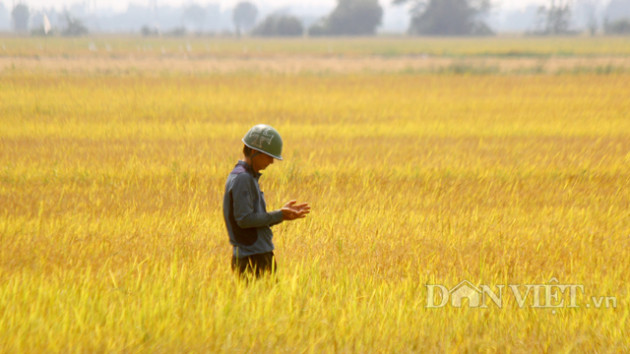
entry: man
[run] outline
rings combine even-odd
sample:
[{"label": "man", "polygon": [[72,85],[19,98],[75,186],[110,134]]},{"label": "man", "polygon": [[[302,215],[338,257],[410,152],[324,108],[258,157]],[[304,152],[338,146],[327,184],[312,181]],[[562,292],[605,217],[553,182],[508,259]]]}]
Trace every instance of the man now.
[{"label": "man", "polygon": [[244,276],[251,274],[257,277],[263,274],[272,272],[277,268],[273,252],[274,246],[272,242],[273,234],[270,227],[283,221],[304,218],[310,211],[310,206],[306,203],[296,204],[295,200],[290,201],[278,210],[267,212],[264,194],[260,190],[258,182],[261,175],[260,171],[265,169],[277,159],[282,161],[282,140],[279,134],[273,127],[263,124],[255,126],[249,130],[242,140],[244,144],[243,151],[244,158],[237,163],[233,170],[229,175],[226,183],[223,206],[224,218],[231,243],[233,247],[232,269],[240,275]]}]

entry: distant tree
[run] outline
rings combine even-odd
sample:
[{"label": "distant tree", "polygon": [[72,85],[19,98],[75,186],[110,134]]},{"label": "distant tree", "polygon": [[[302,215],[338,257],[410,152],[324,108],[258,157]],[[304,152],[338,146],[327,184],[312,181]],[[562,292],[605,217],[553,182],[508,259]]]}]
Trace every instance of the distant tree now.
[{"label": "distant tree", "polygon": [[374,35],[377,27],[381,24],[383,10],[377,0],[338,0],[337,6],[329,15],[313,25],[309,29],[309,35],[315,36],[322,35]]},{"label": "distant tree", "polygon": [[393,0],[393,4],[410,4],[410,10],[411,20],[408,32],[415,35],[445,35],[449,36],[462,35],[489,35],[494,33],[491,30],[481,17],[488,12],[490,8],[490,0]]},{"label": "distant tree", "polygon": [[327,22],[327,28],[329,33],[335,35],[374,35],[377,27],[381,24],[383,10],[377,0],[338,0],[338,4],[329,16]]},{"label": "distant tree", "polygon": [[233,21],[238,35],[245,31],[247,31],[253,27],[256,21],[258,14],[258,10],[256,6],[252,3],[247,1],[240,1],[236,6],[233,11]]},{"label": "distant tree", "polygon": [[315,37],[320,36],[324,36],[328,34],[328,31],[326,25],[326,18],[324,18],[319,21],[313,24],[308,28],[307,32],[309,36]]},{"label": "distant tree", "polygon": [[628,19],[622,19],[610,22],[606,19],[604,23],[604,30],[606,34],[621,35],[626,35],[630,34],[630,18]]},{"label": "distant tree", "polygon": [[183,16],[184,21],[193,23],[198,31],[203,31],[204,23],[206,19],[206,10],[198,4],[193,4],[188,6],[184,9]]},{"label": "distant tree", "polygon": [[571,0],[550,0],[548,6],[540,6],[538,12],[539,17],[543,27],[540,32],[540,34],[551,35],[565,34],[570,33],[569,28],[571,16]]},{"label": "distant tree", "polygon": [[185,27],[177,27],[170,29],[171,30],[165,32],[164,35],[172,37],[182,37],[187,35],[187,31]]},{"label": "distant tree", "polygon": [[302,23],[297,17],[289,15],[275,14],[271,14],[265,18],[265,20],[255,27],[251,34],[261,36],[302,36],[304,29]]},{"label": "distant tree", "polygon": [[28,6],[24,4],[18,4],[12,10],[11,14],[13,21],[14,29],[19,33],[26,33],[28,30],[28,25],[30,16],[30,12]]},{"label": "distant tree", "polygon": [[75,36],[82,36],[88,34],[89,31],[82,21],[77,18],[73,17],[67,10],[64,14],[65,21],[67,26],[62,30],[61,34],[64,36],[74,37]]},{"label": "distant tree", "polygon": [[598,0],[579,0],[579,6],[580,6],[585,26],[591,36],[595,35],[597,31],[598,27],[597,15],[598,11]]},{"label": "distant tree", "polygon": [[141,27],[141,34],[146,37],[153,36],[157,36],[160,34],[159,30],[155,27],[147,26],[149,25],[145,25]]}]

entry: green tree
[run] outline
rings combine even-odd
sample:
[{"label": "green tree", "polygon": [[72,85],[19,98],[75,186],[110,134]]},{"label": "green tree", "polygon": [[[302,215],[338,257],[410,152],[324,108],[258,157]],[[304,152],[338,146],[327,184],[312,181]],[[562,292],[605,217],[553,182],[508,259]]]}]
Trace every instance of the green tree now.
[{"label": "green tree", "polygon": [[408,33],[418,35],[445,35],[449,36],[464,35],[489,35],[493,33],[492,31],[482,19],[483,15],[487,13],[490,8],[490,4],[489,0],[394,0],[394,4],[410,4],[410,10],[411,20]]},{"label": "green tree", "polygon": [[606,34],[619,35],[626,35],[630,34],[630,19],[622,19],[611,22],[605,19],[604,26],[604,30]]},{"label": "green tree", "polygon": [[64,14],[66,25],[66,27],[62,30],[61,35],[71,37],[78,36],[82,36],[88,34],[88,30],[81,20],[72,16],[67,10]]},{"label": "green tree", "polygon": [[28,24],[30,16],[30,12],[28,6],[24,4],[18,4],[12,10],[11,14],[13,21],[14,29],[20,33],[24,33],[28,31]]},{"label": "green tree", "polygon": [[236,32],[240,35],[243,31],[247,31],[253,27],[256,21],[258,14],[258,10],[256,6],[252,3],[247,1],[243,1],[238,3],[234,9],[233,14],[233,21],[236,28]]},{"label": "green tree", "polygon": [[541,34],[554,35],[570,33],[569,28],[571,13],[571,0],[550,0],[549,5],[547,6],[539,6],[538,13],[539,17],[543,26]]},{"label": "green tree", "polygon": [[304,29],[300,20],[294,16],[277,14],[271,14],[252,31],[253,35],[264,36],[302,36]]},{"label": "green tree", "polygon": [[338,0],[336,8],[325,18],[320,22],[312,26],[309,30],[309,35],[372,35],[376,33],[376,29],[381,23],[383,10],[377,0]]},{"label": "green tree", "polygon": [[338,0],[337,6],[328,17],[327,26],[329,33],[335,35],[373,35],[378,27],[381,23],[383,12],[382,8],[377,0]]}]

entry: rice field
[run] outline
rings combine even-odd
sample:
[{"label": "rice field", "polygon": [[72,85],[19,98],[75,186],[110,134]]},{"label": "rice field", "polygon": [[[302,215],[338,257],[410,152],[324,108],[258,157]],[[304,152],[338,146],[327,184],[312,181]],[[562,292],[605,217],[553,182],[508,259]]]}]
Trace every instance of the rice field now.
[{"label": "rice field", "polygon": [[[629,351],[630,255],[630,48],[625,38],[582,38],[254,40],[99,38],[81,39],[0,38],[0,183],[0,352],[625,352]],[[243,134],[255,123],[271,124],[283,135],[285,160],[268,167],[260,181],[270,210],[293,198],[312,204],[309,217],[273,227],[279,276],[246,285],[236,280],[230,269],[231,251],[221,212],[225,178],[241,155]],[[206,44],[214,54],[199,54]]]}]

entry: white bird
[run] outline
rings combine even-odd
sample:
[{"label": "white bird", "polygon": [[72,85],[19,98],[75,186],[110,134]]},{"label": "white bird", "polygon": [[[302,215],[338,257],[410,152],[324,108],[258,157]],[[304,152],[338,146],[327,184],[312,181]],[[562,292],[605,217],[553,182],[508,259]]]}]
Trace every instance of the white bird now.
[{"label": "white bird", "polygon": [[50,32],[51,29],[51,25],[49,20],[46,14],[44,14],[43,19],[43,28],[46,35]]}]

